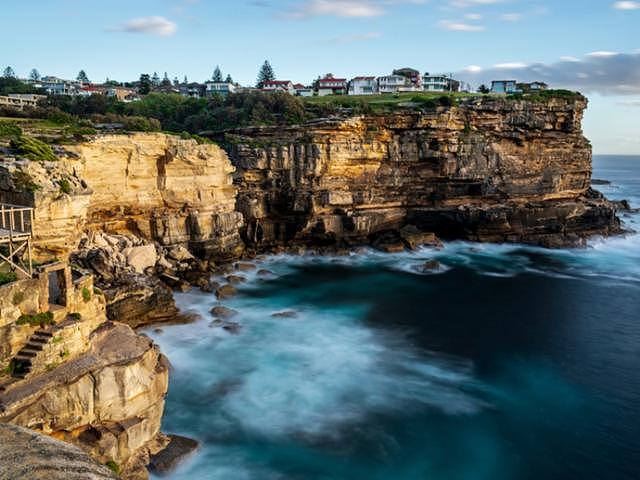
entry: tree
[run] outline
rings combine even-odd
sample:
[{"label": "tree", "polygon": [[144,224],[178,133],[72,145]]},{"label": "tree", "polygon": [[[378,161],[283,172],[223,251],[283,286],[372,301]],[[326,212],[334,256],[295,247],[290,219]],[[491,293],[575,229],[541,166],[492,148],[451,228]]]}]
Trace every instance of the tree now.
[{"label": "tree", "polygon": [[185,74],[183,81],[184,84],[188,84],[188,79],[186,75]]},{"label": "tree", "polygon": [[16,78],[16,76],[15,72],[11,66],[8,66],[4,69],[2,77],[3,76],[5,78]]},{"label": "tree", "polygon": [[177,76],[175,76],[173,80],[174,87],[175,85],[176,87],[180,85],[180,84],[179,80]]},{"label": "tree", "polygon": [[267,59],[260,69],[257,80],[257,88],[263,88],[265,82],[275,80],[275,72],[270,64]]},{"label": "tree", "polygon": [[486,94],[490,93],[490,90],[486,85],[482,84],[477,88],[478,93]]},{"label": "tree", "polygon": [[40,80],[41,76],[38,70],[34,68],[35,69],[32,69],[29,75],[30,80],[35,81],[36,81]]},{"label": "tree", "polygon": [[158,72],[154,72],[152,77],[151,78],[151,82],[153,85],[154,86],[159,86],[160,84],[160,79],[157,73]]},{"label": "tree", "polygon": [[151,90],[152,84],[149,74],[141,74],[139,81],[139,83],[138,92],[143,95],[149,94]]},{"label": "tree", "polygon": [[213,82],[222,82],[223,80],[223,75],[221,70],[218,65],[216,67],[213,74],[212,79]]},{"label": "tree", "polygon": [[81,83],[90,83],[90,81],[85,71],[81,69],[77,76],[76,80]]},{"label": "tree", "polygon": [[168,87],[166,86],[171,86],[171,82],[168,76],[167,72],[165,72],[163,78],[162,82],[162,86]]},{"label": "tree", "polygon": [[225,82],[229,84],[233,84],[234,83],[232,78],[230,74],[228,74],[225,80]]}]

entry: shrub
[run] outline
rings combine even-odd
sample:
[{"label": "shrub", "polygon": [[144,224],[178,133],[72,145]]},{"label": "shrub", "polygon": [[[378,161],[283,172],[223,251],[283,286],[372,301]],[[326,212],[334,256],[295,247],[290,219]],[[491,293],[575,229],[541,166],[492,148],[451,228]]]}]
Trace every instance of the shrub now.
[{"label": "shrub", "polygon": [[16,325],[29,325],[34,327],[39,326],[54,325],[53,312],[42,312],[35,315],[21,315],[16,322]]},{"label": "shrub", "polygon": [[61,336],[55,336],[57,337],[53,337],[51,341],[52,343],[53,344],[57,344],[63,341],[63,337]]},{"label": "shrub", "polygon": [[57,161],[58,159],[50,146],[40,140],[30,137],[20,136],[11,140],[10,145],[14,149],[21,155],[33,161]]},{"label": "shrub", "polygon": [[80,313],[76,312],[69,314],[69,317],[73,320],[77,321],[81,320],[82,316]]},{"label": "shrub", "polygon": [[111,460],[105,463],[105,465],[114,473],[117,475],[119,474],[120,469],[118,465],[115,461]]},{"label": "shrub", "polygon": [[0,272],[0,285],[2,285],[14,282],[17,280],[17,274],[14,272],[10,272],[4,273]]},{"label": "shrub", "polygon": [[69,350],[65,349],[65,350],[60,352],[59,355],[61,359],[64,359],[71,355],[70,354]]},{"label": "shrub", "polygon": [[60,188],[60,191],[65,194],[70,194],[72,190],[72,188],[70,182],[66,179],[62,179],[57,182]]},{"label": "shrub", "polygon": [[0,137],[17,137],[22,135],[22,130],[15,122],[5,121],[0,121]]},{"label": "shrub", "polygon": [[30,192],[34,192],[42,188],[34,182],[32,177],[28,173],[21,170],[16,170],[12,175],[12,181],[16,190],[25,190]]},{"label": "shrub", "polygon": [[92,296],[91,292],[87,287],[83,287],[82,292],[82,297],[85,303],[90,301]]},{"label": "shrub", "polygon": [[24,292],[15,292],[13,296],[12,301],[13,305],[16,306],[20,304],[24,301]]}]

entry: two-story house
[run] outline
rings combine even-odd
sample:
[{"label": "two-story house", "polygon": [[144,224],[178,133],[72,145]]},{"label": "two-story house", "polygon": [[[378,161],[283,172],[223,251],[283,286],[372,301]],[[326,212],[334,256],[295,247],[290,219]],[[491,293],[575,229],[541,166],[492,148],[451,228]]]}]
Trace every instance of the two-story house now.
[{"label": "two-story house", "polygon": [[292,82],[288,80],[282,81],[276,80],[268,81],[264,82],[263,86],[263,90],[269,92],[275,92],[279,91],[287,93],[291,95],[295,95],[296,91]]},{"label": "two-story house", "polygon": [[347,80],[343,78],[336,78],[330,75],[328,75],[317,81],[317,86],[318,96],[337,95],[342,95],[346,94],[347,90]]},{"label": "two-story house", "polygon": [[354,78],[349,82],[348,91],[348,95],[372,95],[378,93],[378,85],[375,76],[359,76]]}]

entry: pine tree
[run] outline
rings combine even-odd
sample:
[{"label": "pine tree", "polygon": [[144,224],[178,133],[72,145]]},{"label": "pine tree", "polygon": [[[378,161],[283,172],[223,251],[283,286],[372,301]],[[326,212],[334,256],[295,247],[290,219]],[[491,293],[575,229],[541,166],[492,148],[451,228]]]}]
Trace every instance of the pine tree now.
[{"label": "pine tree", "polygon": [[151,76],[151,81],[154,87],[155,86],[159,86],[160,84],[160,79],[157,73],[158,72],[154,72],[152,78]]},{"label": "pine tree", "polygon": [[165,72],[163,78],[162,82],[162,86],[168,87],[166,86],[171,86],[171,82],[168,76],[167,72]]},{"label": "pine tree", "polygon": [[185,74],[183,81],[184,84],[188,84],[188,79],[186,75]]},{"label": "pine tree", "polygon": [[7,66],[4,70],[2,76],[6,78],[15,78],[16,76],[15,72],[11,66]]},{"label": "pine tree", "polygon": [[81,69],[77,76],[76,80],[81,83],[90,83],[90,81],[85,71]]},{"label": "pine tree", "polygon": [[221,70],[218,65],[216,67],[213,74],[212,79],[213,82],[222,82],[223,80],[223,75]]},{"label": "pine tree", "polygon": [[174,87],[175,86],[179,86],[180,83],[178,78],[176,75],[173,80]]},{"label": "pine tree", "polygon": [[225,82],[229,84],[233,84],[234,83],[232,78],[230,74],[228,74],[225,80]]},{"label": "pine tree", "polygon": [[265,82],[275,80],[275,74],[273,69],[267,59],[260,69],[257,80],[257,87],[263,89]]},{"label": "pine tree", "polygon": [[143,95],[150,93],[152,84],[151,81],[150,76],[147,74],[141,74],[139,81],[139,83],[138,92]]},{"label": "pine tree", "polygon": [[35,69],[32,69],[29,75],[30,80],[35,81],[36,81],[40,80],[41,76],[38,70],[34,68]]}]

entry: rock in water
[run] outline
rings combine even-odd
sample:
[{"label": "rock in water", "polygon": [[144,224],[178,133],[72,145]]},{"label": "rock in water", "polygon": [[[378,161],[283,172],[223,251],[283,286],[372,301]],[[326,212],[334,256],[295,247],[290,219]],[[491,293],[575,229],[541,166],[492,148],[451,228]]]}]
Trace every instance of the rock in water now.
[{"label": "rock in water", "polygon": [[152,457],[149,466],[149,470],[153,473],[160,476],[167,476],[176,468],[178,464],[196,451],[200,444],[195,440],[186,437],[175,435],[169,435],[170,441],[167,447]]},{"label": "rock in water", "polygon": [[237,294],[237,290],[232,285],[228,284],[227,284],[220,287],[216,290],[216,294],[217,298],[221,300],[235,296]]},{"label": "rock in water", "polygon": [[230,318],[238,314],[239,313],[235,310],[224,306],[216,306],[211,309],[211,314],[215,316],[223,319]]},{"label": "rock in water", "polygon": [[100,480],[104,479],[112,480],[118,477],[107,467],[98,463],[78,447],[69,444],[15,425],[0,424],[0,480]]}]

